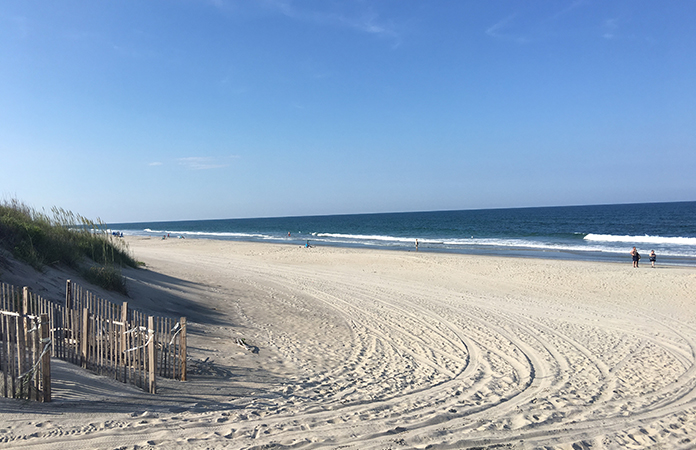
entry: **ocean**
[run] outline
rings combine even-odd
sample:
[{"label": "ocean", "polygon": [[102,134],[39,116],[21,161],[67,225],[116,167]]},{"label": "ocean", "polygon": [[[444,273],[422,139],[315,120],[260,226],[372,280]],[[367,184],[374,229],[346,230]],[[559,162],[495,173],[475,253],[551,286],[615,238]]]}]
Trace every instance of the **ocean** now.
[{"label": "ocean", "polygon": [[179,221],[109,224],[110,229],[128,235],[179,238],[188,238],[272,242],[298,245],[327,246],[356,247],[416,251],[416,239],[420,252],[448,252],[560,259],[631,262],[629,252],[634,245],[643,257],[642,262],[648,264],[648,253],[654,249],[658,257],[658,264],[683,265],[696,265],[696,202],[661,203],[495,209],[292,217]]}]

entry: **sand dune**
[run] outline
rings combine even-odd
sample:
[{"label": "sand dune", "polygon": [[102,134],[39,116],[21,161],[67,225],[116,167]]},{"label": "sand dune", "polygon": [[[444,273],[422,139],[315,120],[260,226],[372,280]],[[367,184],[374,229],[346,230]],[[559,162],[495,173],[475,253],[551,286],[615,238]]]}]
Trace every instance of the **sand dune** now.
[{"label": "sand dune", "polygon": [[[154,396],[54,360],[54,403],[40,404],[0,398],[0,448],[59,448],[255,448],[450,449],[476,447],[584,449],[643,448],[694,448],[696,437],[696,268],[665,267],[632,269],[631,262],[616,264],[383,251],[195,240],[129,238],[131,249],[148,269],[127,271],[132,304],[158,314],[187,316],[189,325],[190,381],[182,383],[158,379],[159,393]],[[3,274],[3,281],[22,282],[60,299],[64,273],[49,272],[42,281],[17,267]],[[238,346],[235,338],[243,338],[250,348]]]}]

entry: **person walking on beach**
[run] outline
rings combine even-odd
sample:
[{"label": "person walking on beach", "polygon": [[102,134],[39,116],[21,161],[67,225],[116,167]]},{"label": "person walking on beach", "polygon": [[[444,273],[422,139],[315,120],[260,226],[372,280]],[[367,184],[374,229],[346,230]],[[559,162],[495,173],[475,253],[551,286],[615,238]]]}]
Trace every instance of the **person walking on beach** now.
[{"label": "person walking on beach", "polygon": [[651,250],[651,252],[649,256],[649,259],[651,263],[652,268],[655,268],[656,259],[656,255],[654,250]]},{"label": "person walking on beach", "polygon": [[638,264],[640,257],[640,256],[635,246],[634,246],[630,253],[632,255],[633,265],[634,268],[638,268],[639,267]]},{"label": "person walking on beach", "polygon": [[415,241],[415,247],[416,251],[418,251],[419,243],[417,238]]}]

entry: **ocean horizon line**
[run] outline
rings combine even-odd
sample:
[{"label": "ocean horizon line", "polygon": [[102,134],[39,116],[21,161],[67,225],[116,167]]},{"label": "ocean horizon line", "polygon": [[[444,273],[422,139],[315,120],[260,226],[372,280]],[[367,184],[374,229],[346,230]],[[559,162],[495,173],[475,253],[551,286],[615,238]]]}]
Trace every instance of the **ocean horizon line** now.
[{"label": "ocean horizon line", "polygon": [[518,208],[336,215],[245,219],[223,219],[133,223],[112,225],[125,234],[167,238],[172,237],[304,244],[309,240],[315,245],[412,250],[482,254],[530,255],[535,257],[603,260],[607,258],[621,260],[634,244],[642,251],[655,250],[660,256],[660,261],[696,265],[696,202],[664,202],[655,203]]},{"label": "ocean horizon line", "polygon": [[321,214],[252,216],[244,217],[211,218],[191,219],[168,219],[146,220],[119,222],[106,222],[116,225],[151,223],[163,223],[205,221],[248,220],[285,219],[334,217],[349,216],[393,215],[408,214],[421,214],[458,212],[524,210],[564,208],[603,207],[612,207],[646,205],[683,204],[696,203],[696,200],[678,200],[680,201],[645,202],[609,203],[587,204],[555,205],[529,206],[493,207],[475,208],[422,210],[402,211],[368,212]]}]

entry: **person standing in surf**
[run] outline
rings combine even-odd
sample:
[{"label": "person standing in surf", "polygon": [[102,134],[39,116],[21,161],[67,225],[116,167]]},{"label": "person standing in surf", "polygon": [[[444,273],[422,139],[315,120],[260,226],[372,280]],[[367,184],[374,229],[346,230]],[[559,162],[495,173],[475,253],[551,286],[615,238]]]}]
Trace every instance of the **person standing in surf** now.
[{"label": "person standing in surf", "polygon": [[630,253],[632,255],[633,265],[634,268],[638,268],[639,267],[638,263],[640,258],[640,256],[635,246],[634,246]]}]

